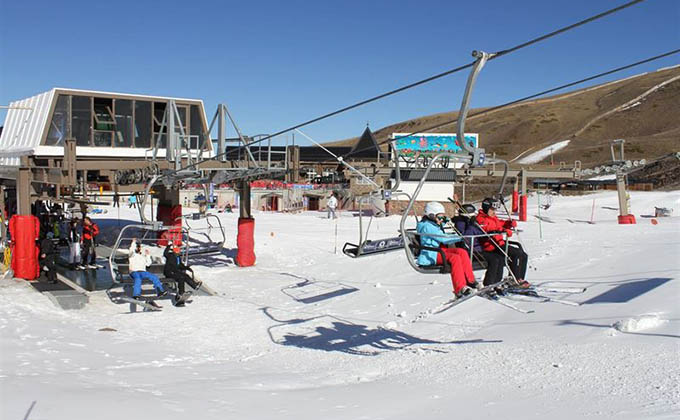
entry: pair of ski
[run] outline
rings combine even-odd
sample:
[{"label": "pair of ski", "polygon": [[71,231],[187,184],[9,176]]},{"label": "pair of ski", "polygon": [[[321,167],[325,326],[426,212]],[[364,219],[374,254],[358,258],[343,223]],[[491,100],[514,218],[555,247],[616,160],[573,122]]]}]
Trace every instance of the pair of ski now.
[{"label": "pair of ski", "polygon": [[585,292],[586,288],[569,288],[532,286],[527,288],[522,288],[516,287],[514,281],[509,278],[501,282],[490,286],[484,287],[467,295],[452,299],[442,304],[440,308],[434,310],[431,314],[438,314],[447,310],[475,296],[479,296],[518,312],[526,314],[532,313],[535,311],[520,308],[508,301],[511,300],[544,303],[547,302],[558,303],[573,306],[580,306],[580,303],[569,300],[555,298],[543,295],[542,293],[565,293],[573,294]]},{"label": "pair of ski", "polygon": [[[162,306],[157,303],[154,299],[143,300],[137,299],[128,296],[124,296],[119,298],[120,300],[140,307],[144,311],[162,311]],[[193,292],[186,292],[178,298],[180,299],[173,299],[173,305],[176,306],[187,302],[191,296]]]},{"label": "pair of ski", "polygon": [[512,287],[505,290],[506,296],[512,300],[534,302],[544,303],[549,302],[562,304],[570,306],[580,306],[580,303],[571,300],[555,298],[553,297],[544,295],[543,293],[551,293],[576,294],[585,292],[586,288],[570,288],[548,287],[532,286],[528,288],[516,288]]},{"label": "pair of ski", "polygon": [[521,312],[522,310],[509,303],[500,300],[497,291],[500,290],[504,290],[515,284],[513,280],[509,278],[507,278],[499,283],[474,290],[469,294],[454,298],[444,303],[437,309],[431,312],[432,315],[441,313],[470,299],[476,296],[483,297],[503,305],[504,306],[511,306],[512,308]]}]

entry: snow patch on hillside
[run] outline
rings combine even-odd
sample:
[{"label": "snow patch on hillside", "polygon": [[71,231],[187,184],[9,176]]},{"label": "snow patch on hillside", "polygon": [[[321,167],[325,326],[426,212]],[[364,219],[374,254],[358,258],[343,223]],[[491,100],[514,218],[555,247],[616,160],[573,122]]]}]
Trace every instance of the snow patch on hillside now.
[{"label": "snow patch on hillside", "polygon": [[567,147],[571,140],[564,140],[559,142],[558,142],[532,153],[524,157],[517,162],[520,164],[534,164],[539,162],[548,157],[551,153],[555,153],[564,148]]}]

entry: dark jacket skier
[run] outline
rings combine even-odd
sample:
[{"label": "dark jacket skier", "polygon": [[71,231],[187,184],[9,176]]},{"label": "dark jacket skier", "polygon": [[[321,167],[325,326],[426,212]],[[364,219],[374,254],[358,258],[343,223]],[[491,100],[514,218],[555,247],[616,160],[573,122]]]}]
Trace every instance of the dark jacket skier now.
[{"label": "dark jacket skier", "polygon": [[41,241],[40,250],[40,261],[43,267],[43,270],[47,269],[47,276],[49,283],[57,283],[56,276],[56,265],[55,267],[56,252],[53,241],[53,233],[48,231],[46,238]]},{"label": "dark jacket skier", "polygon": [[177,246],[170,244],[169,243],[164,252],[165,261],[164,274],[167,278],[172,278],[177,282],[178,288],[178,292],[175,296],[175,302],[176,306],[184,306],[185,283],[188,283],[193,289],[198,290],[203,283],[199,281],[197,282],[192,278],[194,277],[187,274],[187,270],[193,272],[190,268],[181,261],[180,250]]},{"label": "dark jacket skier", "polygon": [[502,278],[504,264],[507,258],[508,266],[517,282],[522,287],[529,287],[530,285],[525,279],[528,260],[528,256],[524,251],[520,243],[516,242],[508,242],[507,252],[505,249],[504,251],[505,241],[503,237],[500,233],[505,232],[509,238],[512,234],[512,230],[516,225],[516,221],[511,219],[503,220],[496,217],[496,209],[500,204],[495,198],[485,198],[482,203],[482,208],[479,212],[476,219],[477,223],[492,238],[486,238],[482,241],[483,253],[488,265],[484,281],[485,286],[499,282]]}]

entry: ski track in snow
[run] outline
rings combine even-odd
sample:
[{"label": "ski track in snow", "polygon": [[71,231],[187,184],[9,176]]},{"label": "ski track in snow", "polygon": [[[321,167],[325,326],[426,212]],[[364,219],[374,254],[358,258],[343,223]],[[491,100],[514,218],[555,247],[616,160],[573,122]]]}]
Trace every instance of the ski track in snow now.
[{"label": "ski track in snow", "polygon": [[[321,213],[294,215],[256,213],[256,267],[236,268],[227,256],[195,268],[197,275],[220,295],[212,297],[196,296],[186,308],[175,308],[163,301],[163,312],[129,314],[126,305],[113,305],[103,293],[93,293],[86,309],[63,312],[25,282],[6,279],[0,282],[0,390],[3,396],[1,418],[23,418],[33,401],[37,402],[29,418],[72,419],[96,415],[99,419],[140,418],[185,419],[189,414],[200,419],[293,417],[303,419],[368,418],[372,419],[463,418],[674,418],[680,411],[678,268],[680,217],[659,219],[658,226],[639,216],[637,225],[616,225],[616,192],[579,197],[556,197],[546,215],[556,222],[542,224],[543,239],[539,239],[536,198],[530,198],[529,222],[521,223],[519,236],[530,256],[529,281],[552,287],[589,287],[582,295],[553,294],[585,303],[577,308],[551,303],[513,302],[537,312],[526,316],[476,297],[440,314],[419,317],[451,298],[451,281],[443,275],[420,275],[409,268],[402,251],[354,260],[333,251],[335,222],[321,218]],[[673,208],[680,215],[680,193],[631,193],[636,216],[652,214],[655,205]],[[345,241],[356,241],[358,220],[345,213],[338,221],[338,250]],[[375,220],[371,234],[375,237],[395,236],[398,217]],[[226,249],[235,248],[236,215],[221,215],[227,234]],[[109,214],[99,216],[100,227],[111,227],[118,222]],[[593,197],[596,201],[595,225],[567,220],[589,220]],[[121,214],[134,221],[134,213],[121,210]]]}]

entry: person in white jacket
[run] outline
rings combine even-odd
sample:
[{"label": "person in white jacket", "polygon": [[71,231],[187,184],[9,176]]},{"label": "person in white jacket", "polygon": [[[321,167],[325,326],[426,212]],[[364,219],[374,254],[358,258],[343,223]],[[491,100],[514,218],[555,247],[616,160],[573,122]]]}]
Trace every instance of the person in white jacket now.
[{"label": "person in white jacket", "polygon": [[338,203],[335,192],[333,192],[327,201],[328,217],[326,218],[330,219],[332,214],[332,219],[336,219],[336,213],[335,213]]},{"label": "person in white jacket", "polygon": [[157,295],[160,297],[167,295],[168,291],[165,291],[162,284],[157,276],[147,271],[147,267],[151,265],[152,261],[151,260],[150,251],[147,249],[142,250],[141,242],[134,238],[129,249],[129,269],[130,277],[134,280],[133,287],[133,299],[139,299],[141,292],[141,288],[142,280],[150,280],[157,291]]}]

